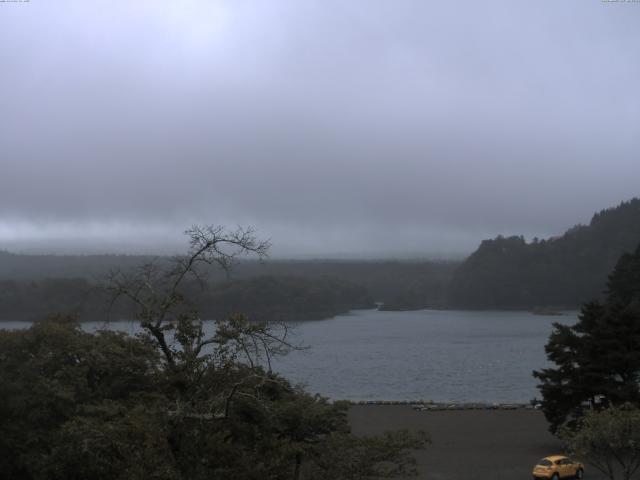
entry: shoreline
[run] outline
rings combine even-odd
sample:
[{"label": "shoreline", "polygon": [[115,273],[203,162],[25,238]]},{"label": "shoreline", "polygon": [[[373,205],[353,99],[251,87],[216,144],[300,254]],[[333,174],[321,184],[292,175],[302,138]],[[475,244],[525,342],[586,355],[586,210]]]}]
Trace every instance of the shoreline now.
[{"label": "shoreline", "polygon": [[341,401],[347,402],[352,406],[387,406],[391,405],[408,406],[417,411],[469,410],[536,410],[540,408],[539,403],[533,404],[530,402],[439,402],[419,400],[418,401],[406,400],[334,400],[334,402]]}]

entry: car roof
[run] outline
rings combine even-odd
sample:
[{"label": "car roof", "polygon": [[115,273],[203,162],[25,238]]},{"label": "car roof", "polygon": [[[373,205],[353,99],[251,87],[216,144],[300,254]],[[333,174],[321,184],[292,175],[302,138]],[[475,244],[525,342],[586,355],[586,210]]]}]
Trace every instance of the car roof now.
[{"label": "car roof", "polygon": [[552,456],[543,457],[546,459],[551,461],[555,461],[560,459],[567,458],[569,458],[564,455],[550,455]]}]

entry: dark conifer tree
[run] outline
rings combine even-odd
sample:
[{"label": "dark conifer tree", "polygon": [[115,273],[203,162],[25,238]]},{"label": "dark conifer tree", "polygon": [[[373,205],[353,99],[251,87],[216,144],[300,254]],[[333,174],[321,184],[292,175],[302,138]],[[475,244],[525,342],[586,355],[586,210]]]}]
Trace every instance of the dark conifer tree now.
[{"label": "dark conifer tree", "polygon": [[548,357],[555,367],[533,372],[541,382],[539,388],[543,396],[543,410],[554,432],[563,424],[581,416],[585,408],[630,403],[640,406],[640,245],[634,254],[626,254],[621,257],[609,279],[606,300],[602,302],[591,302],[582,307],[578,323],[572,326],[556,324],[545,349]]}]

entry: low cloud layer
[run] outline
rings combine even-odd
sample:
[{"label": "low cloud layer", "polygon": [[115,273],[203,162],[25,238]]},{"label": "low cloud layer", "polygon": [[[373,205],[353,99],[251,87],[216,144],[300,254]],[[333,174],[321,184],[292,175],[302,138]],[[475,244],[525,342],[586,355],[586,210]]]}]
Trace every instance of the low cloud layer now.
[{"label": "low cloud layer", "polygon": [[587,222],[593,212],[640,194],[640,97],[636,86],[640,73],[640,3],[591,0],[524,2],[496,1],[238,1],[32,2],[0,4],[0,66],[0,167],[0,248],[24,251],[168,251],[182,246],[181,231],[192,223],[252,224],[274,243],[275,256],[428,256],[468,254],[482,238],[499,234],[556,235],[577,222]]}]

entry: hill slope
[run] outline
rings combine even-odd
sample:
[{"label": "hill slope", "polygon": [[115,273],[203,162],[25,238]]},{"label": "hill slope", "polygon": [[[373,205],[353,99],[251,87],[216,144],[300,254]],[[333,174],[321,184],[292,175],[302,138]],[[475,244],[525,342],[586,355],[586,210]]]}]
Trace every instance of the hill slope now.
[{"label": "hill slope", "polygon": [[528,243],[521,237],[501,237],[483,241],[477,250],[457,268],[450,284],[449,299],[451,306],[465,308],[534,308],[538,306],[575,307],[591,299],[600,297],[604,291],[607,279],[617,260],[623,253],[634,251],[640,242],[640,198],[635,198],[616,207],[596,213],[588,225],[578,225],[567,231],[562,237]]}]

